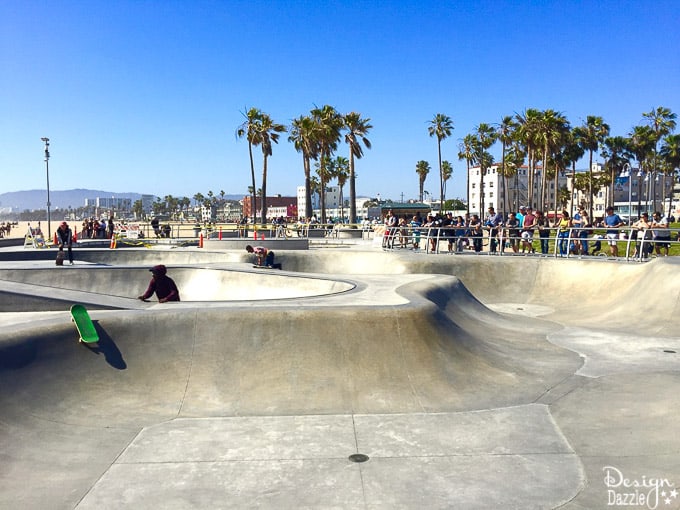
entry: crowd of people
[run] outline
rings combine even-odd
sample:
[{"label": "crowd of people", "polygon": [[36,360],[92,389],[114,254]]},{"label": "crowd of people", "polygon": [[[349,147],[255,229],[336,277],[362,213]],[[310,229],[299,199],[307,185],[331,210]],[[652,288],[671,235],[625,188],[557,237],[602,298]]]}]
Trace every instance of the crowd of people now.
[{"label": "crowd of people", "polygon": [[113,236],[115,225],[114,217],[112,216],[107,220],[94,218],[85,219],[82,224],[82,228],[79,237],[85,239],[109,239]]},{"label": "crowd of people", "polygon": [[[398,247],[420,250],[423,237],[427,244],[425,248],[430,252],[446,251],[450,253],[460,253],[467,249],[478,253],[483,251],[484,240],[488,241],[489,253],[496,254],[505,252],[548,255],[550,250],[550,240],[554,239],[556,243],[555,250],[560,256],[575,255],[598,255],[604,242],[608,247],[610,256],[619,257],[618,242],[630,240],[635,242],[635,257],[645,257],[654,251],[659,255],[668,255],[671,242],[669,219],[659,212],[655,212],[650,221],[646,212],[629,228],[612,207],[607,208],[605,216],[592,222],[587,211],[581,206],[572,217],[567,211],[562,211],[553,221],[542,211],[533,209],[529,206],[521,206],[517,212],[510,212],[505,217],[490,206],[484,219],[477,214],[454,215],[450,212],[443,215],[436,213],[428,214],[424,220],[420,215],[398,217],[390,209],[384,219],[383,247],[390,248]],[[596,233],[594,229],[604,229],[605,235]]]},{"label": "crowd of people", "polygon": [[8,221],[9,222],[4,222],[0,224],[0,238],[7,237],[9,237],[12,229],[13,225],[12,223]]}]

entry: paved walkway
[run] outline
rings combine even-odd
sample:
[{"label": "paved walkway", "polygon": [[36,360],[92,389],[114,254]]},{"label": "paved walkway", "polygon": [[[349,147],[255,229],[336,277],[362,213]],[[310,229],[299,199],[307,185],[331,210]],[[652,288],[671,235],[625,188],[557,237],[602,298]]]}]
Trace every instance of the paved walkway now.
[{"label": "paved walkway", "polygon": [[[201,252],[196,249],[80,251],[73,267],[56,268],[46,260],[0,262],[0,468],[0,508],[548,508],[680,508],[680,439],[676,433],[680,398],[680,339],[670,321],[680,310],[676,261],[659,259],[645,264],[507,257],[430,255],[327,248],[279,254],[287,270],[268,276],[252,269],[242,253]],[[148,279],[147,265],[164,262],[187,290],[187,299],[179,304],[142,303],[134,299]],[[87,303],[102,339],[95,349],[79,345],[66,306],[75,301]],[[213,301],[199,301],[202,287]],[[272,288],[287,290],[272,299]]]}]

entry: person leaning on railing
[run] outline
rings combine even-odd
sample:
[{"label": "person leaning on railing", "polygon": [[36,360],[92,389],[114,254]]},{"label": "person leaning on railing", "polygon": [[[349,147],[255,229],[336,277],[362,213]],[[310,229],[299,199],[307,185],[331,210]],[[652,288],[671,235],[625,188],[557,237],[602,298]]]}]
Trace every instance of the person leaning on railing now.
[{"label": "person leaning on railing", "polygon": [[556,226],[558,230],[558,238],[559,252],[561,256],[566,256],[568,251],[568,239],[572,225],[572,221],[567,211],[562,211],[560,219],[557,221]]},{"label": "person leaning on railing", "polygon": [[662,216],[660,212],[656,211],[653,215],[652,227],[653,231],[655,249],[657,256],[661,256],[661,250],[665,250],[665,256],[669,256],[669,250],[671,239],[670,230],[668,230],[669,226],[669,222],[666,216]]},{"label": "person leaning on railing", "polygon": [[639,220],[632,224],[631,238],[636,240],[634,258],[647,258],[653,248],[653,244],[651,241],[652,234],[651,227],[652,225],[649,221],[648,212],[643,212]]},{"label": "person leaning on railing", "polygon": [[550,221],[542,211],[538,210],[535,212],[536,218],[536,226],[538,230],[541,254],[546,255],[549,253],[550,222]]}]

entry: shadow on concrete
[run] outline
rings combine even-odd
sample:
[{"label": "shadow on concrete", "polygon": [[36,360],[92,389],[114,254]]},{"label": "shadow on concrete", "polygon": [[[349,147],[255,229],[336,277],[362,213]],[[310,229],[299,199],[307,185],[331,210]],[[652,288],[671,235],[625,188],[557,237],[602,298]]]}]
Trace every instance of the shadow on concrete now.
[{"label": "shadow on concrete", "polygon": [[99,336],[99,341],[95,344],[81,343],[85,348],[98,355],[103,354],[108,364],[112,367],[119,370],[127,370],[127,365],[120,350],[114,341],[110,336],[101,326],[98,321],[92,321]]}]

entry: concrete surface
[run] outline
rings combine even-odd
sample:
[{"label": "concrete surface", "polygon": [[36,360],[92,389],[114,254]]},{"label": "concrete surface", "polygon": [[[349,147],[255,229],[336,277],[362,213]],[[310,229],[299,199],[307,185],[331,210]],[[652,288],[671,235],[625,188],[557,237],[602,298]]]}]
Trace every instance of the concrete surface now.
[{"label": "concrete surface", "polygon": [[[77,250],[75,266],[56,268],[49,257],[12,249],[0,249],[0,497],[0,508],[517,508],[680,508],[680,439],[676,433],[680,394],[680,339],[671,322],[680,309],[678,261],[660,258],[641,265],[615,261],[385,252],[358,247],[328,248],[276,253],[287,270],[265,273],[253,269],[244,253],[186,248],[159,250]],[[134,299],[148,283],[147,266],[164,262],[189,298],[180,303],[143,303]],[[102,339],[95,348],[79,345],[67,309],[74,302],[86,302]],[[366,463],[351,462],[350,455],[368,455]],[[637,505],[625,504],[631,494]]]}]

